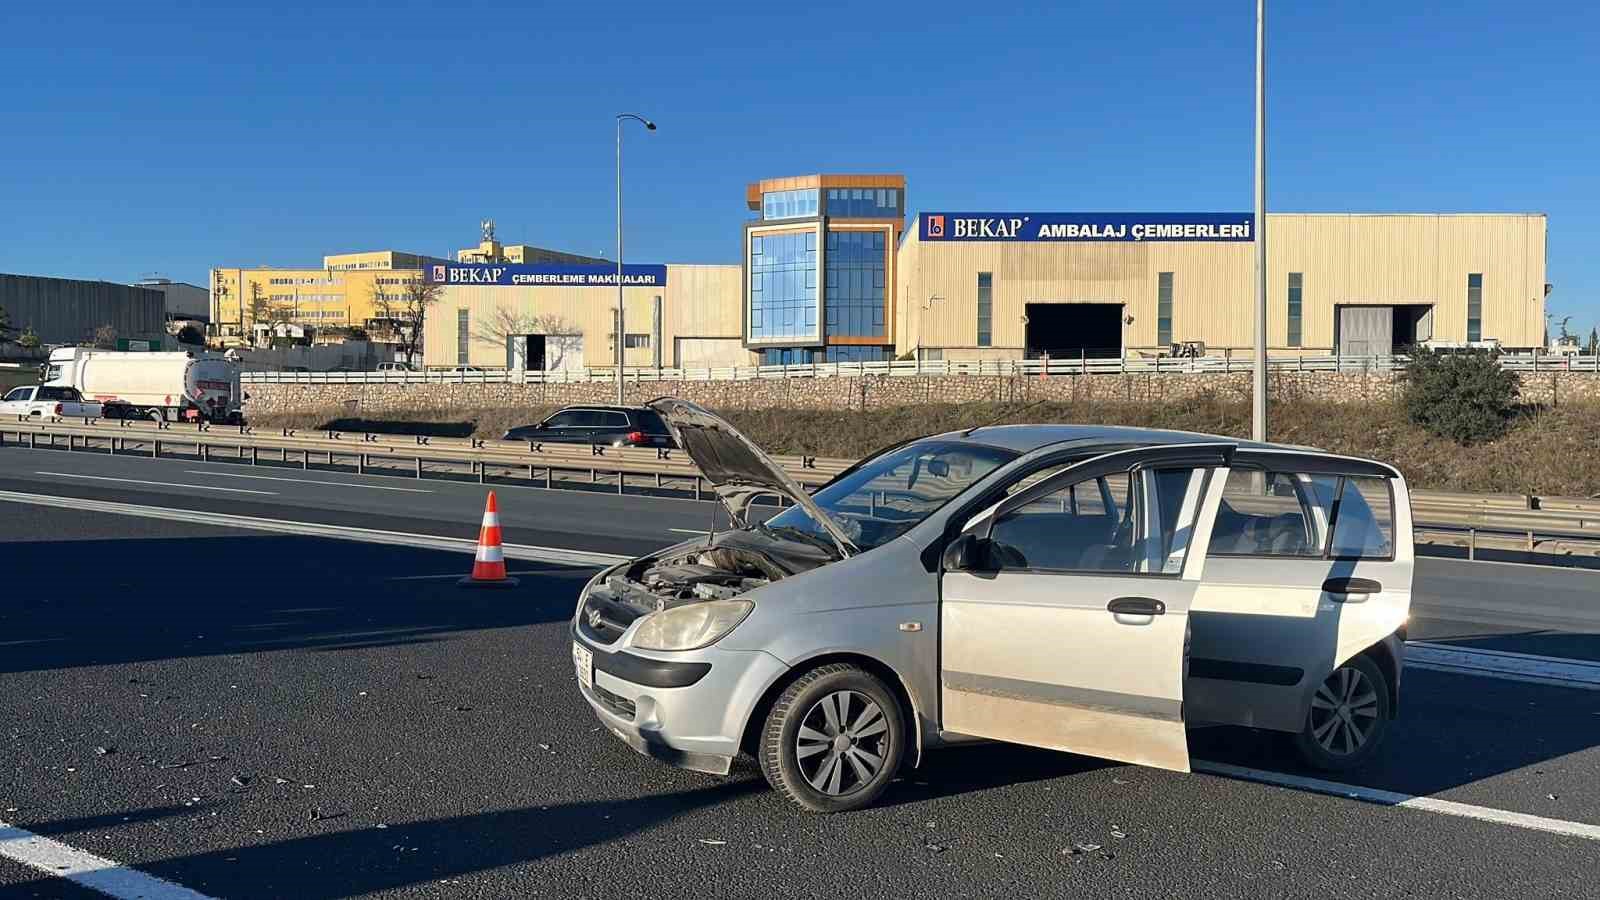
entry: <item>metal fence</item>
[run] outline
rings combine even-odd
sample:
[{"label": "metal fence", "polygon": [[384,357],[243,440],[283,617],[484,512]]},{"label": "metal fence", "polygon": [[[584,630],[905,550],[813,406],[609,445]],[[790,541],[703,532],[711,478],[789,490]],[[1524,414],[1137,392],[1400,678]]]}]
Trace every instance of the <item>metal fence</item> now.
[{"label": "metal fence", "polygon": [[[627,381],[737,381],[793,378],[955,376],[1047,377],[1052,376],[1126,374],[1244,374],[1253,370],[1250,356],[1222,356],[1095,359],[955,360],[907,360],[709,368],[625,368],[624,375]],[[363,384],[368,383],[459,383],[514,384],[565,383],[615,380],[615,368],[538,371],[474,368],[453,370],[358,372],[246,372],[240,377],[247,383]],[[1387,373],[1405,369],[1407,357],[1397,356],[1310,356],[1269,358],[1268,369],[1275,372]],[[1501,356],[1501,366],[1522,373],[1600,372],[1600,356],[1546,355]]]}]

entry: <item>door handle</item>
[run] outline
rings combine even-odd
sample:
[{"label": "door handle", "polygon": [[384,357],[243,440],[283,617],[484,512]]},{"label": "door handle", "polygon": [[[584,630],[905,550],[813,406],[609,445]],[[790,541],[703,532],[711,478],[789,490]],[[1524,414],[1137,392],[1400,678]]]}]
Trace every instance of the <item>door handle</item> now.
[{"label": "door handle", "polygon": [[1335,595],[1368,594],[1378,593],[1382,591],[1382,584],[1372,579],[1356,577],[1334,577],[1326,579],[1322,586],[1324,592]]},{"label": "door handle", "polygon": [[1109,612],[1119,615],[1130,615],[1147,616],[1162,615],[1166,612],[1165,605],[1162,601],[1151,598],[1131,596],[1117,598],[1110,601],[1107,606]]}]

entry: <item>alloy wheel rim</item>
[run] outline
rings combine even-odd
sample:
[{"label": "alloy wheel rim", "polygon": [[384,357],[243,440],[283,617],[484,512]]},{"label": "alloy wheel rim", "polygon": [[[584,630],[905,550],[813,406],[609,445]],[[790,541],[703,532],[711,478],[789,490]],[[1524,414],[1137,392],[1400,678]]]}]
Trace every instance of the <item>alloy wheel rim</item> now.
[{"label": "alloy wheel rim", "polygon": [[1376,688],[1364,673],[1353,667],[1341,667],[1333,672],[1317,689],[1312,699],[1309,722],[1313,739],[1328,753],[1338,756],[1348,756],[1360,751],[1369,741],[1379,719],[1379,700]]},{"label": "alloy wheel rim", "polygon": [[814,790],[829,796],[844,796],[860,790],[873,781],[883,769],[892,738],[884,712],[877,702],[859,691],[839,690],[825,695],[810,707],[802,718],[795,740],[796,758],[802,775]]}]

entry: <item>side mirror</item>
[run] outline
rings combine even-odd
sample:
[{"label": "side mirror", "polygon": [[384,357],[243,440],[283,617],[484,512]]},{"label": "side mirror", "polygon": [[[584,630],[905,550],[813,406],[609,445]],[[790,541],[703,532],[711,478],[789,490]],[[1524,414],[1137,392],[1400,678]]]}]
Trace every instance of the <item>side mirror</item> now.
[{"label": "side mirror", "polygon": [[992,545],[989,539],[970,534],[963,534],[946,547],[943,557],[943,568],[947,571],[987,571],[993,568],[990,562]]}]

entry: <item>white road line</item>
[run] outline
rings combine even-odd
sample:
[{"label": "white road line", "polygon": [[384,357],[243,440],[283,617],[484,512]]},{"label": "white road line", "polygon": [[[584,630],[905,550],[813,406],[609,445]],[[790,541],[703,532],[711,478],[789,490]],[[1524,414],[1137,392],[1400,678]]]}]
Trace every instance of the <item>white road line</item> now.
[{"label": "white road line", "polygon": [[[0,491],[0,501],[140,517],[216,526],[231,526],[245,529],[471,553],[477,548],[475,539],[454,538],[342,526],[162,507],[148,507],[115,502],[6,491]],[[630,556],[539,546],[506,543],[503,554],[509,558],[584,567],[606,566],[629,560]]]},{"label": "white road line", "polygon": [[0,821],[0,855],[52,876],[61,878],[121,900],[213,900],[207,896],[163,879],[125,867],[118,863]]},{"label": "white road line", "polygon": [[[460,579],[463,573],[449,573],[449,574],[402,576],[397,576],[386,579],[392,581],[429,580]],[[524,570],[512,571],[508,570],[506,574],[512,576],[547,574],[547,572],[540,570]]]},{"label": "white road line", "polygon": [[1589,690],[1600,690],[1600,663],[1476,648],[1466,648],[1432,642],[1408,642],[1405,653],[1405,666],[1530,683],[1545,684]]},{"label": "white road line", "polygon": [[695,529],[673,528],[669,528],[670,532],[695,535],[706,535],[709,531],[706,529]]},{"label": "white road line", "polygon": [[199,470],[183,470],[187,473],[215,477],[228,477],[330,486],[372,489],[401,492],[422,493],[432,493],[431,490],[375,485],[349,482],[336,482],[299,478],[290,478]]},{"label": "white road line", "polygon": [[1413,809],[1590,840],[1600,841],[1600,825],[1555,819],[1397,792],[1326,781],[1318,779],[1195,759],[1192,766],[1194,771],[1360,801],[1379,805]]},{"label": "white road line", "polygon": [[36,471],[35,474],[58,477],[97,480],[131,484],[138,484],[169,487],[192,488],[206,490],[259,495],[276,495],[278,492],[255,490],[228,488],[217,486],[200,485],[187,483],[176,483],[133,479],[121,477],[99,476],[85,474]]}]

